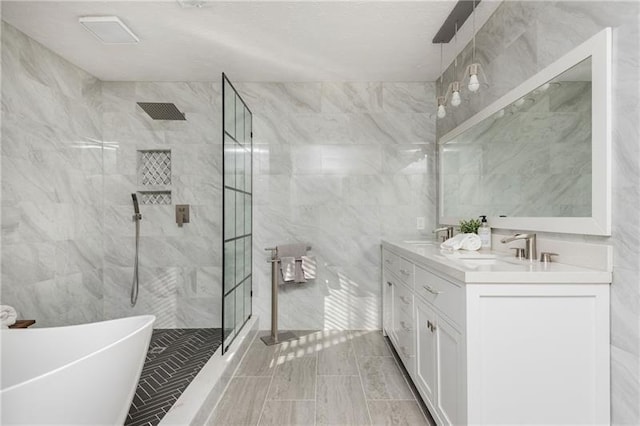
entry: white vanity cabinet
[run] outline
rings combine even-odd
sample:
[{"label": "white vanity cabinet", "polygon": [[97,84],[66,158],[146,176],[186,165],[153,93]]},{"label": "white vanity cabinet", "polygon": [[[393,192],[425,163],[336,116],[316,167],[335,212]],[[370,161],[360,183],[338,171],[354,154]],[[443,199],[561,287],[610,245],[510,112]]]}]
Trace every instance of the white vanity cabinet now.
[{"label": "white vanity cabinet", "polygon": [[462,411],[465,396],[463,378],[465,366],[465,354],[463,334],[464,326],[464,294],[462,288],[416,266],[415,280],[416,298],[415,309],[416,331],[416,361],[414,383],[419,391],[423,394],[433,416],[441,424],[460,424],[464,422],[464,415]]},{"label": "white vanity cabinet", "polygon": [[[413,372],[415,365],[414,313],[413,278],[413,265],[406,265],[407,261],[390,252],[384,252],[383,261],[386,265],[383,271],[383,310],[383,329],[393,343],[408,372]],[[411,276],[411,282],[407,284],[407,276]],[[402,265],[404,273],[403,275],[400,270]],[[401,265],[401,260],[406,263]]]},{"label": "white vanity cabinet", "polygon": [[502,268],[468,267],[446,262],[436,249],[417,252],[386,242],[383,246],[383,326],[424,401],[438,424],[606,424],[610,423],[609,382],[609,274],[564,265],[507,264]]}]

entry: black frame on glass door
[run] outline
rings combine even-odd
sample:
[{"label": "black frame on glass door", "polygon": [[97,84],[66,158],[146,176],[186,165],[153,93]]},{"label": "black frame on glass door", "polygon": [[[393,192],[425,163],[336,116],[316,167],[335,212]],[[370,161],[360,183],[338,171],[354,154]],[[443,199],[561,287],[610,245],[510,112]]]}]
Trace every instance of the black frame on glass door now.
[{"label": "black frame on glass door", "polygon": [[[223,203],[222,292],[222,353],[226,352],[233,341],[252,315],[252,233],[253,203],[252,199],[253,179],[252,160],[253,148],[252,113],[227,76],[222,72],[222,99]],[[238,305],[238,296],[242,303]]]}]

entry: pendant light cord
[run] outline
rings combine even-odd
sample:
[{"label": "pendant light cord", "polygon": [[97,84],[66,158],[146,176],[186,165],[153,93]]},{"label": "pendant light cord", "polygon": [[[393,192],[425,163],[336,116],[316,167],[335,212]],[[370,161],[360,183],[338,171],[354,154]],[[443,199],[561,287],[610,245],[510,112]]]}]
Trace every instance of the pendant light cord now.
[{"label": "pendant light cord", "polygon": [[440,43],[441,48],[440,51],[440,96],[444,96],[443,87],[443,43]]},{"label": "pendant light cord", "polygon": [[455,46],[454,53],[455,57],[454,62],[454,81],[457,81],[457,70],[458,54],[457,50],[458,40],[457,31],[458,33],[458,23],[456,20],[455,25]]},{"label": "pendant light cord", "polygon": [[472,63],[475,63],[476,51],[476,21],[475,10],[476,0],[473,0],[473,11],[472,9],[473,17],[473,34]]}]

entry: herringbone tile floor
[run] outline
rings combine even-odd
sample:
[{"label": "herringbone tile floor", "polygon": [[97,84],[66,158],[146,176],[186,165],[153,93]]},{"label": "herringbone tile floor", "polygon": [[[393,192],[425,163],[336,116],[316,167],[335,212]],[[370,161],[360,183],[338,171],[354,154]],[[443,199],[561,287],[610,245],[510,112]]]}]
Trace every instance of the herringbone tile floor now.
[{"label": "herringbone tile floor", "polygon": [[125,425],[130,426],[156,426],[220,345],[221,341],[221,329],[207,328],[205,329],[162,329],[154,330],[149,349],[138,386]]}]

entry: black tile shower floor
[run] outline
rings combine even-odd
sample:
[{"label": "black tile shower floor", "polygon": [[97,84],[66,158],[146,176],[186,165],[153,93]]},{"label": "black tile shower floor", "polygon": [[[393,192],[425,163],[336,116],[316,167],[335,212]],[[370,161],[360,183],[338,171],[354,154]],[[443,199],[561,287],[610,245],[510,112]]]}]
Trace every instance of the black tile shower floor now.
[{"label": "black tile shower floor", "polygon": [[154,330],[137,389],[125,423],[126,426],[153,426],[157,425],[220,345],[222,338],[221,328],[203,328],[201,329],[160,329]]}]

